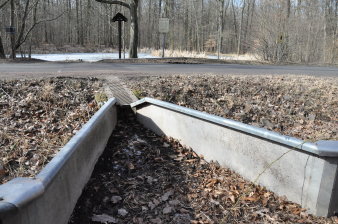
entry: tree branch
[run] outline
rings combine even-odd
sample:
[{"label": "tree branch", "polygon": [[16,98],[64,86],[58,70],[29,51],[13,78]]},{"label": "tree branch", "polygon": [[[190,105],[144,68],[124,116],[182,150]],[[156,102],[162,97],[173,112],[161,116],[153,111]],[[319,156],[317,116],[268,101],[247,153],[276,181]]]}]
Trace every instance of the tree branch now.
[{"label": "tree branch", "polygon": [[101,3],[111,4],[115,4],[123,6],[129,9],[131,8],[129,4],[126,3],[121,1],[111,0],[94,0]]},{"label": "tree branch", "polygon": [[62,12],[61,14],[54,18],[48,19],[43,20],[35,22],[25,35],[25,36],[21,42],[17,44],[16,49],[17,49],[25,42],[28,37],[28,36],[35,27],[40,24],[46,22],[50,22],[56,20],[65,14],[66,11]]},{"label": "tree branch", "polygon": [[5,2],[0,5],[0,9],[2,9],[9,1],[10,0],[6,0]]},{"label": "tree branch", "polygon": [[25,7],[24,15],[23,15],[21,28],[18,39],[17,40],[16,44],[15,49],[18,49],[21,44],[19,46],[20,41],[21,42],[26,26],[26,20],[28,16],[28,12],[30,0],[27,0]]}]

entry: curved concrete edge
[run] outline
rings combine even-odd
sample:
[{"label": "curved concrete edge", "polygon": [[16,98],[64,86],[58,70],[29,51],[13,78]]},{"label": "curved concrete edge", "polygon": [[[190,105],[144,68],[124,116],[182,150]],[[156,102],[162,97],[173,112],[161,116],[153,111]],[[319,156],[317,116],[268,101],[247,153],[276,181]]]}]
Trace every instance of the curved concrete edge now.
[{"label": "curved concrete edge", "polygon": [[[0,186],[0,197],[4,200],[1,202],[6,202],[11,204],[17,207],[18,208],[23,206],[36,198],[40,196],[44,193],[44,187],[41,181],[31,178],[15,178],[9,182]],[[0,204],[0,216],[3,212],[3,210]]]},{"label": "curved concrete edge", "polygon": [[78,147],[91,133],[93,129],[102,120],[111,109],[113,105],[117,103],[117,98],[112,98],[100,108],[100,110],[96,113],[94,115],[79,131],[76,135],[71,138],[70,140],[60,151],[45,167],[36,177],[41,180],[46,187],[53,179],[64,165]]},{"label": "curved concrete edge", "polygon": [[105,148],[109,138],[117,122],[116,98],[113,98],[108,101],[81,129],[61,150],[46,166],[35,178],[16,178],[0,186],[0,224],[21,224],[67,223],[75,205],[82,192],[82,190],[88,181],[99,157]]},{"label": "curved concrete edge", "polygon": [[323,157],[338,157],[338,141],[320,141],[313,143],[308,142],[292,137],[280,134],[276,132],[270,131],[266,129],[253,126],[229,119],[224,118],[214,115],[188,108],[180,106],[170,103],[147,97],[131,104],[131,107],[137,107],[147,103],[162,107],[173,111],[181,113],[216,124],[236,130],[274,142],[292,147],[296,149],[317,155]]}]

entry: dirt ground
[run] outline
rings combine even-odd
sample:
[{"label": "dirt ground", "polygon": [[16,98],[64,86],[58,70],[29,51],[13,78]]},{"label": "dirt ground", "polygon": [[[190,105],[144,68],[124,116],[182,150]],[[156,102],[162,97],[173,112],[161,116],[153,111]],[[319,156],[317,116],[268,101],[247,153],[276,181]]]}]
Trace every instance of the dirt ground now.
[{"label": "dirt ground", "polygon": [[318,140],[338,140],[338,78],[334,77],[329,78],[298,76],[239,76],[241,75],[231,76],[205,75],[195,76],[179,76],[161,77],[143,77],[126,79],[126,83],[139,98],[146,97],[151,97],[170,102],[180,105],[260,127],[305,140],[314,142]]},{"label": "dirt ground", "polygon": [[278,197],[273,193],[260,186],[256,186],[226,168],[222,168],[216,163],[208,163],[191,150],[183,147],[173,140],[160,137],[145,129],[131,117],[126,120],[120,120],[103,154],[96,165],[95,169],[76,206],[69,223],[83,224],[90,223],[133,223],[137,224],[150,223],[158,224],[170,223],[180,224],[215,223],[338,223],[338,217],[328,219],[309,216],[299,205],[289,202],[284,197]]}]

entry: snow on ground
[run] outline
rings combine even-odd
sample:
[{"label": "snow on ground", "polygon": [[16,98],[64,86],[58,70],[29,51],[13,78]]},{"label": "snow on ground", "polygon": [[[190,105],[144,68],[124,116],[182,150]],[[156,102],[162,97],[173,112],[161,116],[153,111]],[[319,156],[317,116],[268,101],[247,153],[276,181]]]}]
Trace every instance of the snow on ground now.
[{"label": "snow on ground", "polygon": [[[60,61],[76,61],[80,60],[88,62],[94,62],[106,59],[118,59],[119,56],[118,53],[67,53],[63,54],[32,54],[32,58],[49,61],[55,62]],[[140,58],[157,58],[157,57],[144,53],[139,53],[138,56]],[[127,52],[126,54],[126,58],[129,58],[129,54]],[[123,59],[123,55],[122,53],[122,57]],[[18,57],[20,57],[19,54]]]},{"label": "snow on ground", "polygon": [[[32,54],[32,58],[37,59],[54,62],[65,61],[76,61],[95,62],[106,59],[118,59],[119,56],[118,53],[66,53],[62,54]],[[258,60],[253,57],[254,56],[240,55],[241,56],[233,55],[221,55],[220,59],[227,60]],[[161,58],[158,56],[147,53],[139,53],[137,58]],[[210,59],[217,59],[217,55],[205,55],[204,59],[205,58]],[[187,55],[173,56],[174,57],[195,57],[191,54]],[[127,53],[126,52],[125,58],[129,58],[129,54]],[[18,55],[18,59],[22,56]],[[122,58],[124,58],[123,54],[122,53]],[[202,56],[198,56],[199,59]]]}]

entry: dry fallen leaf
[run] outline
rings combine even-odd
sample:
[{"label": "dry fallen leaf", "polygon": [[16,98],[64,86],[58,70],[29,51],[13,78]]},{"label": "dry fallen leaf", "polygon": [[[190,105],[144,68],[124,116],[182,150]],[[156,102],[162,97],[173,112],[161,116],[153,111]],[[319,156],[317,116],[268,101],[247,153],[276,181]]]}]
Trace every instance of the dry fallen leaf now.
[{"label": "dry fallen leaf", "polygon": [[162,224],[162,220],[160,218],[157,218],[149,220],[152,222],[150,223],[157,224]]},{"label": "dry fallen leaf", "polygon": [[169,206],[168,206],[164,208],[162,212],[164,213],[162,214],[168,214],[172,212],[173,212],[173,208]]},{"label": "dry fallen leaf", "polygon": [[121,216],[125,216],[129,213],[128,212],[127,210],[122,208],[123,209],[118,209],[118,214]]},{"label": "dry fallen leaf", "polygon": [[93,215],[92,219],[90,219],[94,222],[105,223],[118,223],[118,220],[113,217],[106,214],[101,214],[103,215]]},{"label": "dry fallen leaf", "polygon": [[169,190],[171,191],[167,191],[161,198],[162,201],[167,201],[172,194],[173,196],[173,191]]},{"label": "dry fallen leaf", "polygon": [[121,201],[123,199],[119,196],[112,196],[111,201],[115,204]]}]

